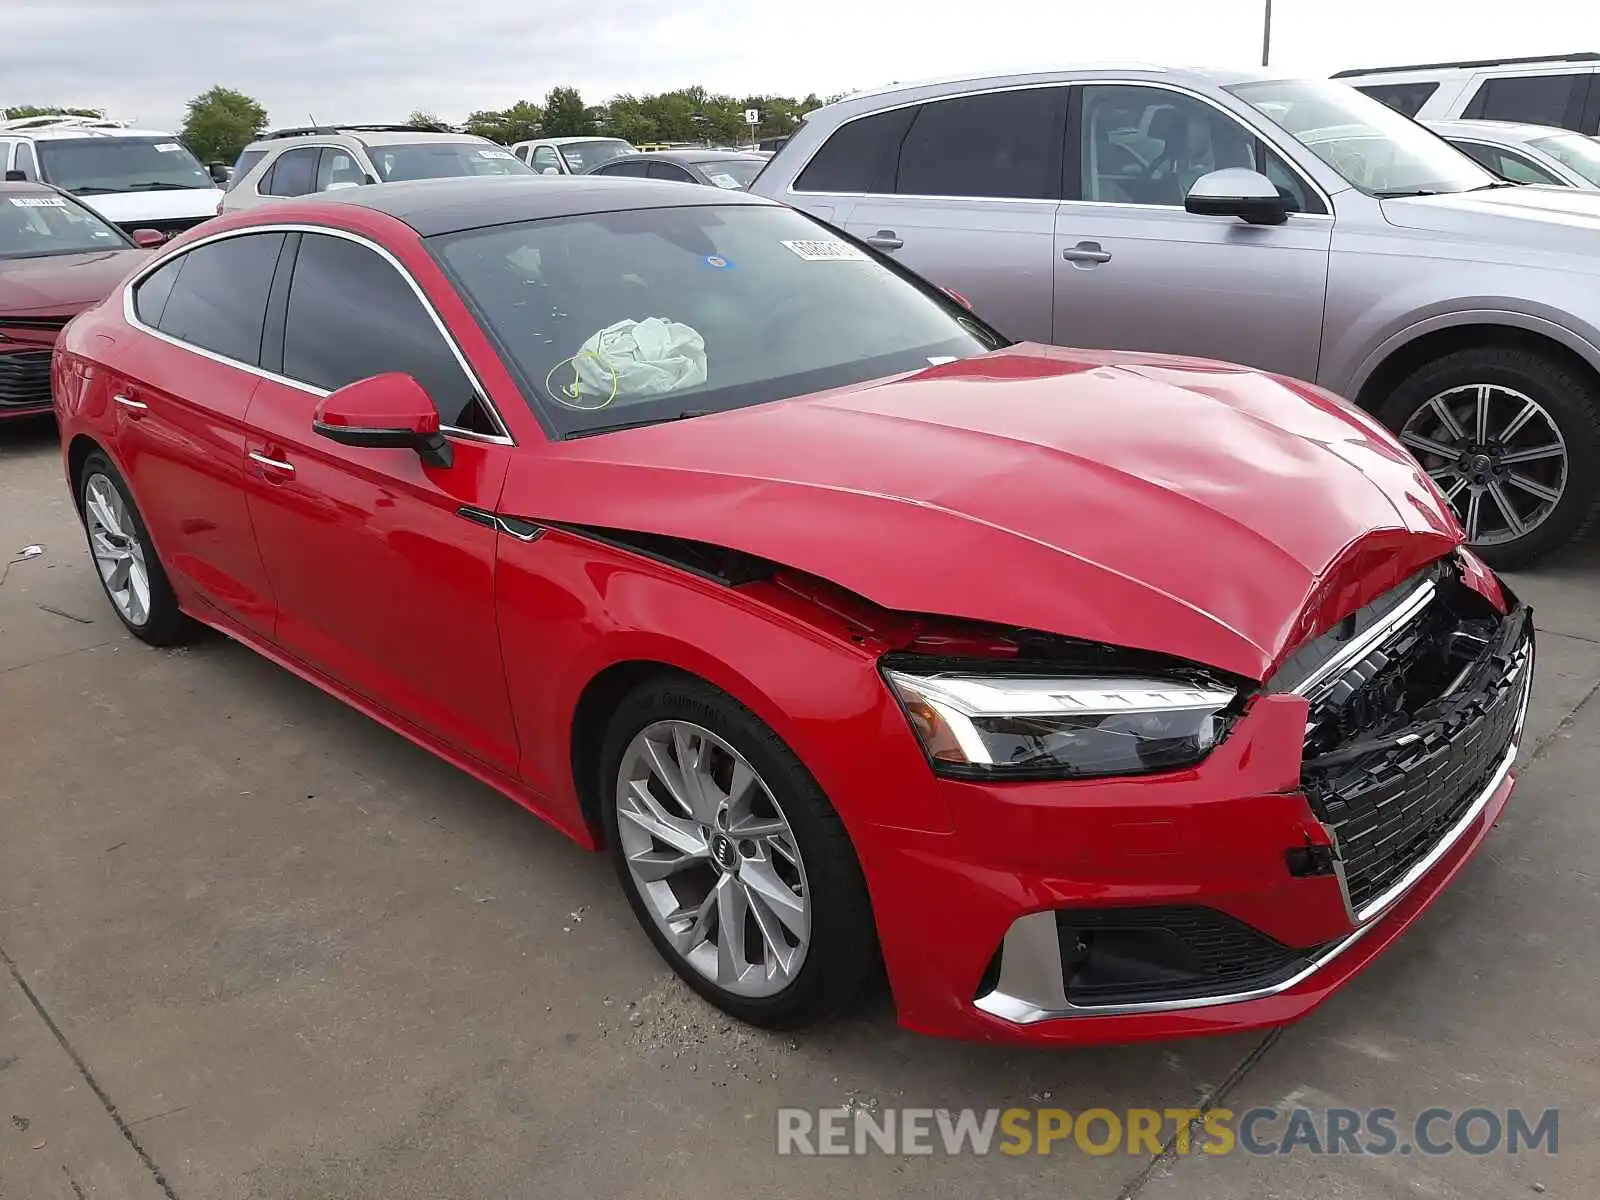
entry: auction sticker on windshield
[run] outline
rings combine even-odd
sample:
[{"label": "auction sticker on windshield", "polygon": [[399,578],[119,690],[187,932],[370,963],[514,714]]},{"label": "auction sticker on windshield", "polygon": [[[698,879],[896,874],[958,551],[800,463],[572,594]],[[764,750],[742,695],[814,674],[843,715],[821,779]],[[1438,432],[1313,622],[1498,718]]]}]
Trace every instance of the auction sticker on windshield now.
[{"label": "auction sticker on windshield", "polygon": [[155,149],[160,152],[167,153],[179,152],[183,149],[181,145],[177,143],[159,143],[155,145]]},{"label": "auction sticker on windshield", "polygon": [[840,241],[825,239],[813,240],[785,240],[781,243],[804,261],[870,261],[869,257],[858,249]]},{"label": "auction sticker on windshield", "polygon": [[508,159],[514,156],[507,151],[492,149],[484,149],[477,151],[478,157],[486,159]]},{"label": "auction sticker on windshield", "polygon": [[58,197],[11,197],[10,202],[13,206],[25,208],[66,207],[65,201]]}]

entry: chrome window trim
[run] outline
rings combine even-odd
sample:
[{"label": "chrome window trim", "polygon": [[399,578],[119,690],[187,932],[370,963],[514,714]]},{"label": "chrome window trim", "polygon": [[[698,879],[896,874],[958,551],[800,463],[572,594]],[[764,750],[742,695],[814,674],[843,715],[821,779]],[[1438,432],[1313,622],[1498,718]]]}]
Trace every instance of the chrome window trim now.
[{"label": "chrome window trim", "polygon": [[424,308],[500,432],[492,435],[441,424],[441,431],[454,437],[505,445],[516,444],[478,376],[418,283],[390,251],[366,236],[334,227],[300,222],[281,222],[249,225],[213,234],[185,245],[179,252],[162,256],[127,280],[123,287],[123,315],[126,322],[143,333],[200,356],[321,398],[331,394],[325,389],[230,358],[172,337],[142,322],[135,311],[135,290],[151,275],[177,259],[201,247],[235,237],[266,233],[322,234],[348,240],[376,252],[403,279]]}]

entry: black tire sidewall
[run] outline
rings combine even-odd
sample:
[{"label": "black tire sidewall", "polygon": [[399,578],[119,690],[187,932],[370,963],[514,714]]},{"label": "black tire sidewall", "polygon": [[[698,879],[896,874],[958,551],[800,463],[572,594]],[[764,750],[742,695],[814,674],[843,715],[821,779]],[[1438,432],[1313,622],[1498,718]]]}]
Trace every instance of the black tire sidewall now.
[{"label": "black tire sidewall", "polygon": [[[598,784],[605,835],[621,886],[643,930],[681,979],[714,1005],[733,1016],[761,1027],[782,1028],[808,1023],[847,1009],[862,993],[879,969],[875,927],[861,868],[840,819],[811,775],[771,728],[727,694],[699,680],[684,676],[665,676],[640,686],[619,704],[606,735],[600,759]],[[618,834],[616,786],[622,757],[633,737],[646,726],[666,720],[688,721],[712,731],[739,751],[763,779],[789,824],[804,862],[811,910],[811,941],[797,979],[776,996],[755,998],[736,996],[719,988],[683,959],[663,935],[629,871]]]},{"label": "black tire sidewall", "polygon": [[1485,346],[1446,355],[1414,371],[1379,408],[1378,417],[1397,434],[1411,417],[1439,393],[1474,384],[1495,384],[1519,391],[1538,402],[1556,422],[1567,448],[1568,470],[1566,489],[1554,512],[1531,533],[1503,545],[1473,547],[1478,554],[1498,570],[1525,567],[1587,532],[1600,516],[1600,389],[1573,368],[1530,349]]},{"label": "black tire sidewall", "polygon": [[[124,478],[104,452],[98,450],[87,457],[76,481],[77,502],[88,541],[87,490],[90,477],[100,475],[106,477],[118,491],[125,509],[145,551],[145,563],[150,593],[150,608],[144,625],[136,625],[127,619],[112,599],[96,564],[95,574],[114,613],[132,635],[152,645],[163,646],[182,641],[189,631],[189,623],[182,613],[140,511]],[[94,547],[90,541],[91,563]]]}]

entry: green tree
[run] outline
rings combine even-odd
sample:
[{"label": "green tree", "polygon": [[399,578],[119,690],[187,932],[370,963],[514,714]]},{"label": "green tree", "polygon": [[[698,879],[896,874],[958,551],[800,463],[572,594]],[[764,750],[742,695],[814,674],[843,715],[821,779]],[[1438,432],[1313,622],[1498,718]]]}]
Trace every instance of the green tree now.
[{"label": "green tree", "polygon": [[471,113],[463,124],[464,131],[507,145],[536,138],[541,132],[543,113],[537,105],[523,99],[504,110],[482,110]]},{"label": "green tree", "polygon": [[419,131],[436,132],[450,132],[450,127],[435,114],[427,111],[418,109],[412,111],[406,122],[408,126]]},{"label": "green tree", "polygon": [[258,102],[240,92],[220,86],[215,86],[187,102],[186,121],[180,133],[180,140],[203,162],[234,162],[248,143],[258,136],[267,124],[267,112]]},{"label": "green tree", "polygon": [[105,117],[103,110],[70,107],[21,105],[17,106],[0,107],[0,119],[19,119],[42,116],[57,115],[89,117]]},{"label": "green tree", "polygon": [[549,92],[546,98],[544,109],[543,133],[547,136],[581,136],[595,134],[595,128],[578,90],[570,87],[556,87]]}]

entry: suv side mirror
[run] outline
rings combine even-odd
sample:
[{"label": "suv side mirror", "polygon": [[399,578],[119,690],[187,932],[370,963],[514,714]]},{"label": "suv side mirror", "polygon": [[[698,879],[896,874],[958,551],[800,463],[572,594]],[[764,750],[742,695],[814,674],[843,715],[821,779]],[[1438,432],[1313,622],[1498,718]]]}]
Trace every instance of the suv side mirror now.
[{"label": "suv side mirror", "polygon": [[414,377],[401,373],[387,373],[350,383],[321,400],[314,410],[313,431],[319,435],[347,446],[374,448],[401,448],[414,450],[426,465],[449,468],[453,461],[453,449],[440,430],[439,415],[426,391]]},{"label": "suv side mirror", "polygon": [[132,231],[131,238],[135,245],[142,248],[152,248],[164,244],[168,236],[158,230],[147,228],[139,228]]},{"label": "suv side mirror", "polygon": [[1194,183],[1185,199],[1185,210],[1192,214],[1235,217],[1255,225],[1279,225],[1287,220],[1290,204],[1266,176],[1247,168],[1224,168],[1204,175]]}]

